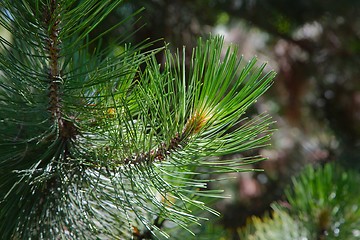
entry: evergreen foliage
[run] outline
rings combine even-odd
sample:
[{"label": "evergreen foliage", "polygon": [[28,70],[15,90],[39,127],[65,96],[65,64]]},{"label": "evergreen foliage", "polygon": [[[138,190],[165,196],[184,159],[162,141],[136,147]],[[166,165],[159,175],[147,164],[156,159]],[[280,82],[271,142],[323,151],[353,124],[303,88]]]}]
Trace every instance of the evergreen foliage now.
[{"label": "evergreen foliage", "polygon": [[299,239],[360,239],[360,210],[358,206],[358,201],[360,198],[360,193],[359,189],[355,187],[359,181],[360,177],[357,172],[345,171],[336,164],[328,164],[321,168],[315,169],[311,166],[306,167],[301,175],[293,178],[292,186],[288,188],[285,194],[290,207],[285,207],[278,204],[273,205],[273,214],[272,218],[266,217],[261,220],[254,217],[251,222],[246,228],[242,230],[240,235],[245,239],[277,239],[282,240]]},{"label": "evergreen foliage", "polygon": [[286,211],[282,211],[275,208],[272,217],[268,216],[261,218],[256,217],[252,217],[248,224],[245,228],[240,231],[239,236],[241,236],[241,239],[252,240],[306,240],[309,235],[307,230],[300,224],[291,217]]},{"label": "evergreen foliage", "polygon": [[[173,54],[164,48],[148,52],[141,51],[150,44],[132,46],[124,43],[125,33],[119,44],[121,51],[116,53],[112,47],[99,47],[92,51],[90,47],[97,39],[90,39],[89,34],[121,1],[86,1],[54,0],[17,1],[5,0],[0,3],[0,24],[11,33],[11,42],[0,36],[0,235],[2,239],[142,239],[168,235],[162,228],[165,221],[187,229],[188,224],[197,223],[203,218],[193,213],[198,209],[215,212],[205,205],[203,197],[219,197],[220,191],[207,189],[207,183],[212,180],[201,173],[216,173],[244,171],[241,167],[245,164],[261,160],[260,156],[243,159],[219,160],[221,156],[264,146],[269,140],[271,119],[266,114],[250,120],[244,118],[245,110],[270,87],[275,73],[262,74],[265,65],[256,68],[256,58],[246,63],[236,56],[237,47],[231,47],[222,55],[223,41],[221,37],[211,37],[206,41],[199,40],[198,47],[192,52],[190,68],[185,67],[185,51]],[[153,55],[158,51],[166,51],[166,60],[162,66],[157,63]]]}]

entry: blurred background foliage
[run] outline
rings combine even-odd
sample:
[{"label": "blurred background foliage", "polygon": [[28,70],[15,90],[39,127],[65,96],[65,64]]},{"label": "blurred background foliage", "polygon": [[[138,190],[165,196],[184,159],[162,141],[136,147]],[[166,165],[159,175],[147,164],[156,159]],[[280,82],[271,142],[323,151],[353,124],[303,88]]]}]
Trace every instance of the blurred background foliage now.
[{"label": "blurred background foliage", "polygon": [[[134,44],[142,42],[146,39],[157,40],[152,47],[161,46],[166,42],[174,49],[185,45],[190,52],[198,37],[213,34],[223,34],[227,42],[239,45],[239,53],[249,59],[256,54],[261,61],[269,61],[269,68],[274,68],[278,73],[274,86],[252,109],[253,113],[266,111],[275,117],[277,132],[273,135],[272,145],[260,151],[268,160],[257,164],[251,167],[264,169],[264,172],[242,173],[233,178],[218,183],[231,198],[215,202],[214,207],[222,213],[221,221],[215,219],[201,228],[200,239],[240,239],[239,231],[252,216],[262,216],[270,209],[271,203],[278,201],[289,202],[283,191],[290,183],[292,177],[298,175],[306,165],[321,167],[330,162],[335,162],[343,167],[345,173],[349,169],[360,169],[360,6],[360,1],[356,0],[335,1],[311,0],[288,1],[284,0],[140,0],[128,1],[123,7],[116,10],[92,33],[94,37],[120,20],[142,8],[146,9],[129,24],[115,30],[102,41],[103,46],[114,44],[116,38],[127,32],[133,32],[127,39]],[[281,212],[274,215],[273,221],[287,221],[288,213]],[[161,62],[164,57],[160,54],[156,57]],[[299,229],[305,226],[292,226]]]},{"label": "blurred background foliage", "polygon": [[[269,159],[250,167],[265,169],[265,171],[235,174],[226,180],[217,182],[216,188],[222,187],[231,197],[214,203],[214,207],[222,214],[221,220],[215,218],[193,231],[198,234],[197,239],[271,239],[254,236],[256,232],[268,233],[285,230],[279,222],[287,222],[294,235],[287,237],[283,234],[281,239],[312,239],[311,230],[303,225],[294,225],[297,220],[290,216],[308,214],[305,205],[314,199],[303,199],[299,189],[317,191],[327,184],[345,184],[347,178],[337,178],[331,181],[322,181],[320,177],[315,185],[309,180],[300,180],[307,183],[300,187],[291,178],[300,174],[307,165],[320,169],[329,163],[334,162],[339,166],[331,169],[340,169],[343,174],[352,169],[355,176],[360,168],[360,1],[356,0],[335,1],[309,0],[288,1],[281,0],[138,0],[127,2],[111,14],[90,34],[94,38],[123,19],[143,8],[142,12],[126,24],[106,35],[101,42],[102,47],[113,46],[116,52],[122,49],[114,43],[120,37],[134,44],[140,43],[147,39],[156,40],[151,47],[161,47],[166,41],[173,50],[184,45],[190,53],[199,36],[206,37],[210,34],[221,34],[225,36],[225,41],[239,45],[239,53],[249,59],[256,54],[260,61],[268,61],[269,68],[275,69],[279,73],[271,90],[255,106],[248,115],[266,110],[277,121],[276,126],[277,130],[273,136],[272,145],[258,152]],[[331,208],[325,208],[312,219],[327,219],[336,218]],[[327,223],[317,239],[322,239],[333,225]],[[358,177],[351,177],[351,184],[356,184]],[[358,239],[360,230],[356,234],[347,239]],[[360,201],[359,196],[353,193],[350,197]],[[324,196],[333,196],[334,191],[330,190]],[[161,63],[163,57],[160,52],[157,57]],[[276,207],[270,208],[273,202],[279,203]],[[309,174],[310,170],[306,168],[304,175]],[[269,216],[262,219],[256,217],[265,215]],[[93,48],[99,47],[98,43],[94,43]],[[359,208],[355,202],[352,207]],[[7,33],[0,29],[2,35]],[[348,188],[358,188],[351,185]],[[290,210],[284,211],[284,206]]]}]

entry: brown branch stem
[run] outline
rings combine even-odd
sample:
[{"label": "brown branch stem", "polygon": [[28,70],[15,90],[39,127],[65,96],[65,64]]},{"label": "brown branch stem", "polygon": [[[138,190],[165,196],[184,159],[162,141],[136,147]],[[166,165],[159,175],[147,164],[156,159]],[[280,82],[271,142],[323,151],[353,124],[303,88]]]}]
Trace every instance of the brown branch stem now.
[{"label": "brown branch stem", "polygon": [[146,153],[140,153],[128,158],[125,158],[123,162],[125,165],[131,164],[150,163],[156,161],[163,161],[172,152],[182,148],[187,144],[187,139],[192,135],[196,134],[204,128],[208,121],[212,117],[211,111],[202,111],[201,113],[195,112],[187,121],[182,132],[183,133],[176,133],[174,137],[167,144],[163,143],[156,149]]},{"label": "brown branch stem", "polygon": [[124,164],[138,164],[146,162],[162,161],[173,151],[179,148],[182,148],[181,143],[183,143],[184,138],[185,138],[184,134],[181,134],[181,135],[177,133],[170,141],[168,144],[163,143],[161,146],[154,150],[151,150],[150,152],[138,154],[131,157],[127,158],[124,159]]},{"label": "brown branch stem", "polygon": [[44,12],[45,20],[45,25],[44,27],[48,37],[46,42],[47,46],[47,50],[49,62],[48,61],[49,99],[49,107],[48,109],[51,113],[52,119],[57,122],[58,127],[59,131],[59,135],[63,140],[67,140],[75,138],[78,133],[76,126],[71,122],[63,117],[62,111],[61,94],[61,88],[63,84],[63,80],[60,74],[60,67],[59,60],[61,57],[60,53],[61,45],[61,41],[59,38],[59,33],[61,29],[61,21],[59,12],[60,8],[60,4],[55,0],[51,0],[49,5],[44,7],[46,8]]}]

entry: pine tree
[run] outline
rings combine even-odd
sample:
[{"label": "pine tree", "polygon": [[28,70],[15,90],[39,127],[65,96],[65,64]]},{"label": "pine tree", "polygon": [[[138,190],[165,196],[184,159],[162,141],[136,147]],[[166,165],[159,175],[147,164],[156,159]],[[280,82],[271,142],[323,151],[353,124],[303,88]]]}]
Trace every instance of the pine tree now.
[{"label": "pine tree", "polygon": [[[215,212],[204,204],[205,197],[219,197],[221,191],[207,189],[207,183],[213,180],[206,173],[218,173],[244,171],[241,167],[245,164],[261,160],[260,156],[243,159],[220,160],[219,157],[264,146],[269,140],[271,120],[266,114],[249,120],[244,117],[245,112],[271,85],[274,73],[263,74],[264,66],[256,67],[256,58],[244,63],[237,55],[237,48],[231,45],[223,56],[223,38],[211,37],[206,41],[200,39],[198,46],[193,52],[189,69],[185,63],[185,51],[180,50],[174,54],[165,48],[145,51],[151,43],[144,43],[134,46],[125,42],[127,34],[122,35],[116,52],[113,47],[92,47],[104,34],[92,39],[88,35],[122,1],[26,0],[19,1],[3,0],[0,4],[0,25],[11,33],[11,39],[0,36],[0,239],[143,239],[169,235],[164,227],[165,222],[190,230],[189,226],[203,219],[195,213],[197,209]],[[166,59],[162,66],[156,62],[154,54],[159,51],[165,51]],[[122,25],[125,19],[111,29]]]}]

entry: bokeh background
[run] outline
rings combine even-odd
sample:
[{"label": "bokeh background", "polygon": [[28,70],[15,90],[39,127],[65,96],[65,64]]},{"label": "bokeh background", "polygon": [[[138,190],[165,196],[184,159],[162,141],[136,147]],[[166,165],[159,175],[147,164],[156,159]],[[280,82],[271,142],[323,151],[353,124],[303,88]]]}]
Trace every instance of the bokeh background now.
[{"label": "bokeh background", "polygon": [[[139,0],[128,2],[109,16],[107,20],[92,33],[94,37],[104,29],[112,26],[142,8],[146,9],[104,39],[104,44],[114,44],[117,36],[128,36],[127,41],[136,44],[148,39],[152,40],[163,39],[154,43],[152,47],[162,47],[166,41],[172,49],[186,47],[189,53],[196,44],[198,37],[206,37],[210,34],[222,34],[225,38],[225,42],[239,45],[239,52],[246,60],[256,55],[260,62],[268,62],[267,69],[274,69],[278,73],[274,85],[248,114],[254,114],[266,111],[274,117],[276,131],[273,136],[271,145],[258,152],[269,159],[248,167],[264,169],[266,171],[234,174],[236,178],[217,183],[217,188],[221,187],[233,197],[214,203],[214,207],[223,214],[220,219],[214,218],[208,223],[225,232],[232,239],[240,239],[236,231],[246,224],[246,220],[251,216],[256,215],[260,216],[270,209],[270,204],[275,201],[282,202],[284,187],[290,183],[291,177],[295,176],[308,164],[315,166],[337,161],[347,169],[360,169],[360,0],[300,0],[296,1],[276,0]],[[163,57],[160,52],[157,56],[160,63]]]}]

